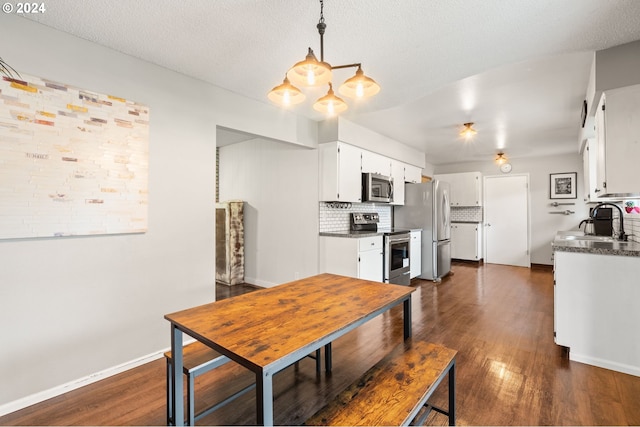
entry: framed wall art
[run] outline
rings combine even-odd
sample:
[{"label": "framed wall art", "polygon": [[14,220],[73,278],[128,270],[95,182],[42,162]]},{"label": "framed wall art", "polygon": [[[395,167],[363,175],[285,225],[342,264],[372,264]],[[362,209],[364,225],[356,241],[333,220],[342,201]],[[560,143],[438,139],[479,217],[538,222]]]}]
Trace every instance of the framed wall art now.
[{"label": "framed wall art", "polygon": [[577,199],[577,174],[575,171],[570,173],[560,173],[550,174],[550,199]]},{"label": "framed wall art", "polygon": [[42,78],[22,74],[19,79],[3,76],[0,80],[0,222],[0,239],[74,236],[128,233],[144,233],[147,228],[149,108],[143,105],[117,96],[98,93]]}]

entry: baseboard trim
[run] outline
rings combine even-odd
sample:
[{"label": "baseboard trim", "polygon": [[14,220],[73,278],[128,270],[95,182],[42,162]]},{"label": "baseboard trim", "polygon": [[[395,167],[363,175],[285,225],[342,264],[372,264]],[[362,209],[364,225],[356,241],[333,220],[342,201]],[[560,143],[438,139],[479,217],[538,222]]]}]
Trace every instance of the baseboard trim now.
[{"label": "baseboard trim", "polygon": [[150,354],[101,371],[37,393],[0,405],[0,416],[8,414],[49,399],[118,374],[158,359],[163,357],[165,351],[169,350],[168,348]]},{"label": "baseboard trim", "polygon": [[575,353],[574,351],[569,351],[569,359],[572,361],[583,363],[590,365],[623,373],[635,376],[640,377],[640,366],[630,365],[613,361]]},{"label": "baseboard trim", "polygon": [[270,288],[276,286],[280,284],[261,280],[256,278],[249,277],[245,277],[245,282],[261,288]]}]

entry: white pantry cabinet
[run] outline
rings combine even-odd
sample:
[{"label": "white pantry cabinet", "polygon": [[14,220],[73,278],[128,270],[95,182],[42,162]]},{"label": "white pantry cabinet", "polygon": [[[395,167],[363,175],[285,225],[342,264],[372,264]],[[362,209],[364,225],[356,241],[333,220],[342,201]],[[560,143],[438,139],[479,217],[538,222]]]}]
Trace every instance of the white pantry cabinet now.
[{"label": "white pantry cabinet", "polygon": [[381,234],[375,236],[357,238],[325,236],[320,236],[320,272],[331,273],[368,280],[383,282],[383,238]]},{"label": "white pantry cabinet", "polygon": [[451,223],[451,258],[464,260],[479,261],[482,257],[482,228],[479,223]]},{"label": "white pantry cabinet", "polygon": [[640,154],[640,102],[640,84],[607,91],[603,94],[596,112],[595,123],[598,148],[597,175],[596,191],[599,196],[610,197],[625,197],[624,194],[635,193],[640,193],[640,179],[638,179],[637,164]]},{"label": "white pantry cabinet", "polygon": [[319,145],[319,166],[320,172],[319,195],[320,201],[362,202],[361,156],[362,149],[341,142],[332,142]]},{"label": "white pantry cabinet", "polygon": [[482,206],[482,176],[480,172],[468,172],[464,173],[436,174],[433,178],[450,183],[450,206],[456,207]]},{"label": "white pantry cabinet", "polygon": [[410,233],[410,251],[409,255],[410,261],[410,278],[412,279],[421,275],[422,271],[421,272],[422,256],[421,254],[422,250],[421,242],[422,238],[422,230],[412,230]]}]

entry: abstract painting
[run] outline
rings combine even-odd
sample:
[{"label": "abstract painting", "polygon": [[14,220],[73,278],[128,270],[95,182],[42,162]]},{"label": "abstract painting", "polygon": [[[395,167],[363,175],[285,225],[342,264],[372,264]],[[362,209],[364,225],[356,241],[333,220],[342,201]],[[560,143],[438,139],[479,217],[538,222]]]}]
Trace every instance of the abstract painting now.
[{"label": "abstract painting", "polygon": [[97,93],[25,74],[15,79],[4,77],[0,81],[0,239],[131,233],[146,232],[148,204],[148,163],[149,111],[148,107],[120,97]]}]

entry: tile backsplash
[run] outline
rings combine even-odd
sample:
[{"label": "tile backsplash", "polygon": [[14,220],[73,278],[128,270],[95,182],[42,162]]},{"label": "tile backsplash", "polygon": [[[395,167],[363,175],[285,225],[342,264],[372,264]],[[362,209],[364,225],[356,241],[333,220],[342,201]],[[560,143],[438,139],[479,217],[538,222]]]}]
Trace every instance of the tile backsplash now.
[{"label": "tile backsplash", "polygon": [[[640,243],[640,214],[633,215],[624,215],[624,224],[625,232],[628,236],[628,240]],[[613,224],[613,228],[616,233],[619,228],[619,223],[618,216],[614,214]]]},{"label": "tile backsplash", "polygon": [[481,206],[474,206],[472,207],[451,207],[451,222],[483,222],[483,210]]},{"label": "tile backsplash", "polygon": [[369,203],[352,203],[330,202],[319,202],[319,232],[326,232],[345,231],[350,229],[350,215],[352,212],[363,213],[376,212],[379,216],[378,228],[391,228],[392,206]]}]

